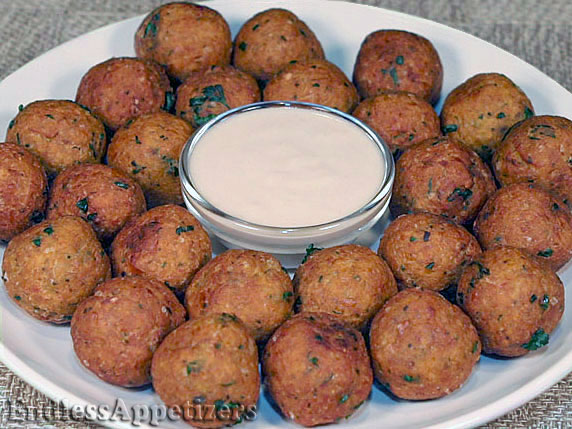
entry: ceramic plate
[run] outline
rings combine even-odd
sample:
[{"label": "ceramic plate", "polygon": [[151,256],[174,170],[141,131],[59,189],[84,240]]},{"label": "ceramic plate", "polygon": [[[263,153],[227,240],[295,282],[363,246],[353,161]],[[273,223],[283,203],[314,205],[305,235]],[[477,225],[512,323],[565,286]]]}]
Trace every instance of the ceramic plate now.
[{"label": "ceramic plate", "polygon": [[[257,12],[275,6],[289,8],[311,27],[323,44],[328,59],[337,64],[350,76],[360,44],[366,35],[375,30],[386,28],[402,29],[421,34],[433,42],[441,57],[445,72],[442,98],[465,79],[479,72],[501,72],[507,75],[528,94],[538,114],[556,114],[572,118],[572,94],[532,66],[494,46],[467,34],[430,21],[382,9],[342,2],[297,0],[291,1],[232,0],[208,2],[209,6],[219,10],[229,23],[234,35],[245,20]],[[549,346],[519,359],[500,360],[483,357],[466,384],[453,394],[435,401],[411,402],[393,400],[375,386],[369,401],[357,413],[336,427],[369,428],[410,428],[414,427],[451,428],[471,427],[491,420],[523,404],[554,384],[572,370],[572,312],[567,309],[559,326],[551,336]],[[10,301],[2,286],[0,290],[1,332],[0,358],[14,372],[33,386],[57,401],[67,399],[67,405],[112,404],[120,397],[129,409],[134,405],[160,405],[160,400],[151,389],[127,390],[106,384],[84,369],[75,358],[68,327],[58,327],[39,322],[28,316]],[[26,65],[0,83],[0,128],[5,130],[20,104],[46,98],[73,99],[81,77],[91,66],[114,56],[134,55],[133,36],[143,17],[136,17],[97,30],[59,46]],[[246,426],[253,429],[296,426],[284,420],[269,404],[265,395],[261,395],[258,418]],[[568,287],[566,299],[572,303],[572,268],[570,264],[558,274]],[[117,421],[103,424],[116,427],[131,427],[128,423]],[[163,427],[189,427],[182,422],[174,423],[164,422]]]}]

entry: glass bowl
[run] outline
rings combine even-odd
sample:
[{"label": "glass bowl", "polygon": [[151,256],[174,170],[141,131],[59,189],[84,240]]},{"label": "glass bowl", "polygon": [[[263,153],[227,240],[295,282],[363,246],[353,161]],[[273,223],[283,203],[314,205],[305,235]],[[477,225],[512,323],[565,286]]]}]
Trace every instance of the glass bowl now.
[{"label": "glass bowl", "polygon": [[[304,253],[306,248],[311,244],[317,247],[328,247],[351,242],[378,222],[387,211],[392,192],[395,170],[392,154],[383,140],[369,127],[355,118],[338,110],[317,104],[285,101],[269,101],[242,106],[219,115],[195,132],[183,148],[180,159],[180,177],[185,204],[191,213],[228,248],[242,248],[265,251],[277,255],[299,255]],[[211,129],[231,117],[259,109],[302,109],[330,114],[349,122],[352,126],[359,127],[375,144],[379,150],[384,164],[384,175],[378,191],[373,198],[359,209],[348,215],[330,222],[316,225],[296,227],[280,227],[255,224],[228,214],[214,206],[202,196],[193,182],[192,176],[189,170],[190,160],[194,149],[203,136]]]}]

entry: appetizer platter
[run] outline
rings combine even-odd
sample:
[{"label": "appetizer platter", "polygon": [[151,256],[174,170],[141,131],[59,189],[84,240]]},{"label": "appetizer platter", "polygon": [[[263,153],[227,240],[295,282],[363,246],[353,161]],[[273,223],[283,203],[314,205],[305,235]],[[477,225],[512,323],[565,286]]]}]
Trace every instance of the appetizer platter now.
[{"label": "appetizer platter", "polygon": [[[333,424],[355,428],[456,428],[477,426],[514,409],[547,389],[572,370],[572,318],[564,303],[572,299],[572,94],[529,64],[477,38],[426,20],[378,8],[340,2],[216,0],[206,3],[173,3],[94,31],[53,49],[0,82],[0,127],[7,131],[0,149],[0,231],[2,266],[0,359],[19,376],[51,398],[68,406],[95,410],[86,417],[109,427],[188,427],[291,427]],[[119,399],[129,412],[128,420],[112,412]]]}]

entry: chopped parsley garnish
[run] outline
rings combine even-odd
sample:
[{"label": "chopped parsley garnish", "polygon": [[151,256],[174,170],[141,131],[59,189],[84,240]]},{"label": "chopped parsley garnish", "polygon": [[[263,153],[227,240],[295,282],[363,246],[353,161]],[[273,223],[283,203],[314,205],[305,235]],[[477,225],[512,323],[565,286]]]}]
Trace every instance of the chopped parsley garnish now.
[{"label": "chopped parsley garnish", "polygon": [[9,126],[9,127],[7,128],[12,129],[15,124],[15,120],[14,119],[10,121]]},{"label": "chopped parsley garnish", "polygon": [[541,327],[533,334],[529,342],[522,345],[522,347],[530,351],[536,350],[548,344],[549,340],[549,336]]},{"label": "chopped parsley garnish", "polygon": [[46,227],[43,231],[48,235],[54,234],[53,233],[54,231],[52,226],[50,226]]},{"label": "chopped parsley garnish", "polygon": [[537,297],[534,293],[532,296],[531,294],[530,301],[532,303],[534,303],[537,299]]},{"label": "chopped parsley garnish", "polygon": [[323,337],[321,335],[317,334],[315,335],[315,339],[319,341],[323,341]]},{"label": "chopped parsley garnish", "polygon": [[432,191],[433,182],[432,178],[430,178],[428,184],[428,193],[429,195]]},{"label": "chopped parsley garnish", "polygon": [[534,116],[534,112],[527,106],[526,106],[524,111],[525,119],[527,119],[533,116]]},{"label": "chopped parsley garnish", "polygon": [[15,295],[14,298],[15,299],[18,301],[20,301],[22,299],[21,296],[17,295]]},{"label": "chopped parsley garnish", "polygon": [[306,249],[306,254],[303,259],[301,263],[302,264],[304,264],[308,259],[311,255],[317,251],[321,250],[323,249],[319,247],[315,247],[313,243],[311,243]]},{"label": "chopped parsley garnish", "polygon": [[252,27],[252,31],[256,31],[260,26],[261,25],[257,24]]},{"label": "chopped parsley garnish", "polygon": [[194,230],[194,226],[192,225],[188,225],[186,226],[180,226],[176,229],[176,233],[177,235],[181,235],[182,233],[189,232]]},{"label": "chopped parsley garnish", "polygon": [[432,262],[428,264],[424,267],[427,269],[432,270],[434,268],[435,264],[435,262]]},{"label": "chopped parsley garnish", "polygon": [[349,399],[349,395],[347,394],[345,394],[340,398],[339,403],[344,403]]},{"label": "chopped parsley garnish", "polygon": [[20,112],[24,110],[24,108],[23,104],[20,104],[18,107],[18,109]]},{"label": "chopped parsley garnish", "polygon": [[54,119],[55,119],[53,115],[49,114],[46,114],[45,116],[53,120]]},{"label": "chopped parsley garnish", "polygon": [[97,213],[92,213],[88,215],[86,219],[89,221],[94,221],[97,217]]},{"label": "chopped parsley garnish", "polygon": [[393,80],[395,86],[399,86],[399,80],[396,69],[392,67],[389,71],[389,73],[391,77]]},{"label": "chopped parsley garnish", "polygon": [[143,144],[142,143],[137,135],[135,137],[135,143],[141,145],[139,144]]},{"label": "chopped parsley garnish", "polygon": [[320,84],[319,83],[315,83],[311,86],[316,87],[320,87]]},{"label": "chopped parsley garnish", "polygon": [[83,213],[87,213],[89,207],[88,204],[88,200],[87,198],[83,198],[76,203],[76,205]]},{"label": "chopped parsley garnish", "polygon": [[545,294],[542,299],[540,303],[540,307],[544,310],[546,310],[548,309],[550,304],[550,300],[549,296]]},{"label": "chopped parsley garnish", "polygon": [[187,375],[189,375],[192,373],[196,373],[200,372],[202,368],[202,364],[200,361],[197,360],[187,363],[186,370],[187,368]]},{"label": "chopped parsley garnish", "polygon": [[423,240],[425,242],[429,241],[431,233],[429,231],[425,231],[424,233]]},{"label": "chopped parsley garnish", "polygon": [[418,239],[416,237],[412,236],[410,238],[410,242],[414,242]]},{"label": "chopped parsley garnish", "polygon": [[223,387],[228,387],[233,385],[237,382],[233,380],[234,381],[232,381],[228,383],[224,383],[220,385]]},{"label": "chopped parsley garnish", "polygon": [[171,91],[167,91],[165,94],[165,102],[163,108],[166,111],[171,111],[176,101],[174,93]]},{"label": "chopped parsley garnish", "polygon": [[397,56],[395,61],[398,65],[402,65],[404,62],[404,57],[400,55],[398,56]]},{"label": "chopped parsley garnish", "polygon": [[166,156],[162,156],[162,158],[168,165],[168,169],[167,173],[174,176],[175,177],[179,177],[178,161],[172,158]]},{"label": "chopped parsley garnish", "polygon": [[501,119],[506,117],[505,113],[504,112],[500,112],[497,116],[498,119]]},{"label": "chopped parsley garnish", "polygon": [[132,171],[132,174],[137,174],[141,172],[143,170],[147,168],[145,166],[137,165],[136,161],[132,161],[131,164],[131,165],[135,167]]},{"label": "chopped parsley garnish", "polygon": [[415,377],[408,375],[404,375],[403,378],[406,382],[414,382],[419,381],[419,377]]},{"label": "chopped parsley garnish", "polygon": [[288,301],[293,295],[293,293],[289,291],[283,293],[282,298],[283,300]]},{"label": "chopped parsley garnish", "polygon": [[473,191],[471,189],[455,188],[453,192],[451,193],[447,199],[447,201],[451,202],[455,200],[458,195],[460,197],[464,200],[462,201],[466,201],[473,195]]},{"label": "chopped parsley garnish", "polygon": [[194,113],[194,120],[200,127],[215,117],[217,115],[210,114],[206,116],[201,116],[204,104],[212,102],[220,103],[229,109],[230,109],[225,96],[224,89],[221,85],[217,84],[218,85],[207,86],[202,91],[203,96],[194,97],[190,99],[189,104]]},{"label": "chopped parsley garnish", "polygon": [[458,126],[455,124],[450,124],[443,127],[443,133],[446,134],[453,132],[455,132],[458,130]]},{"label": "chopped parsley garnish", "polygon": [[317,357],[313,357],[308,360],[315,366],[319,366],[318,363],[318,359]]},{"label": "chopped parsley garnish", "polygon": [[473,354],[477,352],[478,348],[479,341],[475,341],[473,345],[472,352]]},{"label": "chopped parsley garnish", "polygon": [[542,251],[539,251],[537,254],[538,256],[548,258],[552,256],[553,254],[553,250],[550,248],[548,248]]},{"label": "chopped parsley garnish", "polygon": [[242,41],[239,45],[239,49],[244,52],[245,50],[246,52],[247,46],[248,46],[246,42]]},{"label": "chopped parsley garnish", "polygon": [[115,182],[114,184],[117,186],[123,189],[128,189],[129,187],[129,185],[123,182],[119,181]]},{"label": "chopped parsley garnish", "polygon": [[157,22],[159,21],[160,17],[160,13],[156,13],[158,14],[153,15],[151,19],[147,25],[145,29],[144,35],[144,39],[146,37],[152,36],[150,37],[156,37],[157,33]]},{"label": "chopped parsley garnish", "polygon": [[32,242],[36,247],[40,247],[41,245],[41,241],[42,243],[41,237],[38,237],[34,239],[33,238]]}]

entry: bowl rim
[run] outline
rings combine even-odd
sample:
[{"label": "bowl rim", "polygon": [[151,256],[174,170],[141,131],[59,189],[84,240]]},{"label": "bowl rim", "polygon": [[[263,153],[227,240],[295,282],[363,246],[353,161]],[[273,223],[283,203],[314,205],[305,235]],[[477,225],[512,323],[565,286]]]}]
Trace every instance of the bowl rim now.
[{"label": "bowl rim", "polygon": [[[197,203],[210,213],[221,217],[249,230],[259,230],[284,234],[317,230],[321,231],[333,228],[346,221],[362,215],[375,207],[391,193],[395,175],[395,163],[391,151],[385,141],[370,127],[360,120],[342,111],[323,105],[313,103],[294,101],[262,101],[241,106],[227,111],[220,114],[194,132],[184,145],[179,160],[180,181],[182,188],[182,192],[187,194],[191,200]],[[319,224],[289,227],[285,226],[274,226],[254,223],[234,216],[216,207],[203,197],[194,184],[190,172],[190,160],[192,152],[201,139],[211,128],[235,115],[267,108],[280,108],[299,109],[316,111],[332,115],[349,122],[363,131],[370,138],[380,151],[384,166],[384,173],[380,188],[374,196],[360,208],[345,216],[331,221]]]}]

